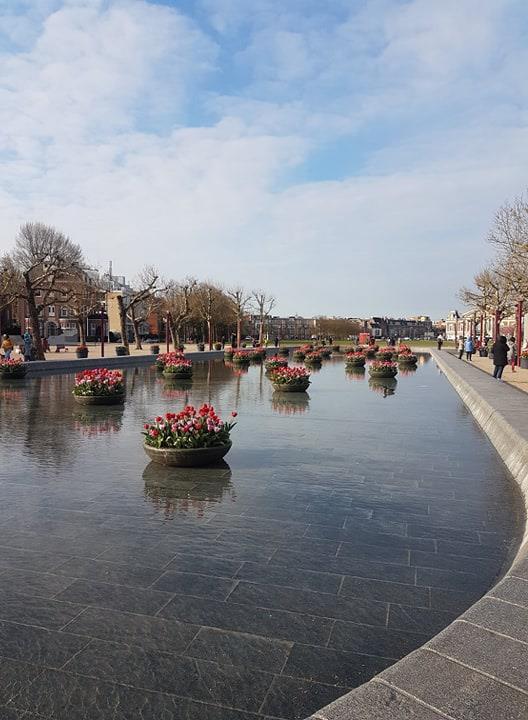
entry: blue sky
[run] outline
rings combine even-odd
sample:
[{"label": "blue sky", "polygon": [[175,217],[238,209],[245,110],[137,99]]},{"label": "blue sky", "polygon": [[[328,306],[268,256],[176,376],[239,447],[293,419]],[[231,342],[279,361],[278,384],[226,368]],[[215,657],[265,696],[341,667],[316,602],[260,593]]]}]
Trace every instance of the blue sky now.
[{"label": "blue sky", "polygon": [[498,205],[526,190],[528,17],[523,0],[182,0],[0,0],[0,208],[1,250],[8,249],[20,223],[31,218],[55,224],[84,246],[88,260],[102,268],[112,259],[116,271],[133,278],[145,262],[154,263],[169,277],[195,276],[272,291],[282,314],[397,315],[424,313],[440,318],[457,303],[455,294],[491,256],[485,239]]}]

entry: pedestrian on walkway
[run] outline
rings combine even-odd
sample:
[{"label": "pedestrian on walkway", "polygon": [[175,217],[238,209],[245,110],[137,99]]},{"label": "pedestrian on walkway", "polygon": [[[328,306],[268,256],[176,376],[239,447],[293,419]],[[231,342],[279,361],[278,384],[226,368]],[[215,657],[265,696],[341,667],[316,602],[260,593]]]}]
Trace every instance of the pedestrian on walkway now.
[{"label": "pedestrian on walkway", "polygon": [[458,359],[462,359],[464,351],[464,338],[461,336],[458,341],[457,345],[458,355]]},{"label": "pedestrian on walkway", "polygon": [[437,338],[437,345],[439,351],[440,349],[441,351],[444,340],[444,339],[442,334],[439,334]]},{"label": "pedestrian on walkway", "polygon": [[8,334],[4,334],[2,343],[1,348],[4,354],[5,360],[9,360],[12,352],[14,348],[13,344]]},{"label": "pedestrian on walkway", "polygon": [[492,349],[494,369],[493,377],[501,381],[503,371],[508,362],[508,346],[506,336],[500,336],[495,342]]},{"label": "pedestrian on walkway", "polygon": [[474,351],[474,345],[473,340],[471,334],[466,340],[464,344],[464,349],[466,353],[466,360],[468,361],[472,361],[472,355]]},{"label": "pedestrian on walkway", "polygon": [[28,362],[32,360],[32,354],[33,340],[31,332],[31,328],[27,328],[23,336],[24,350],[24,361]]}]

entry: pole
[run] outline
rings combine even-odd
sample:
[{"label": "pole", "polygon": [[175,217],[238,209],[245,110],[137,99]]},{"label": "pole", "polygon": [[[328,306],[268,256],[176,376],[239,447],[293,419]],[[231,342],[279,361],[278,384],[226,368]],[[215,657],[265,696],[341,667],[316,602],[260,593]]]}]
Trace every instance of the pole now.
[{"label": "pole", "polygon": [[101,357],[104,357],[104,312],[102,308],[100,312],[101,316],[101,325],[100,329],[101,335]]},{"label": "pole", "polygon": [[520,366],[521,359],[522,345],[523,321],[523,301],[519,300],[516,307],[517,313],[516,341],[517,355],[517,365]]}]

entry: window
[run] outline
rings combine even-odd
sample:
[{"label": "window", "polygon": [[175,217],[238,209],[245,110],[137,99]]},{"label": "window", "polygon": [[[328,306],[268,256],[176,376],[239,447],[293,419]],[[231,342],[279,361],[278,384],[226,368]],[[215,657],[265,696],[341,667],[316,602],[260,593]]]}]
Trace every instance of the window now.
[{"label": "window", "polygon": [[62,306],[60,310],[60,317],[64,318],[69,317],[69,311],[67,307],[63,306]]},{"label": "window", "polygon": [[48,316],[50,317],[54,317],[55,315],[55,306],[53,305],[49,305],[48,308]]}]

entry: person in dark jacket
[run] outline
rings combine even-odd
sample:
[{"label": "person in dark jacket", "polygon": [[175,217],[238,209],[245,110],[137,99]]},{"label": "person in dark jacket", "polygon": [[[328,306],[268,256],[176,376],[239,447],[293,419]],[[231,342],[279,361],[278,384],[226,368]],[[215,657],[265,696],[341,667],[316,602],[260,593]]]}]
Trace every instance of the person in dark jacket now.
[{"label": "person in dark jacket", "polygon": [[492,349],[493,355],[494,372],[493,375],[495,379],[501,379],[504,368],[508,363],[508,353],[509,349],[506,337],[501,335],[495,342]]}]

